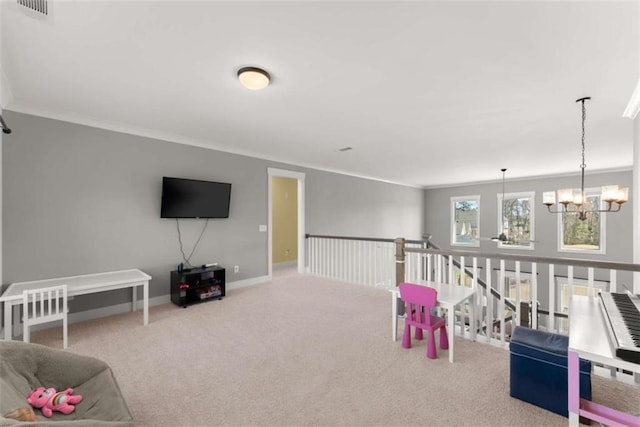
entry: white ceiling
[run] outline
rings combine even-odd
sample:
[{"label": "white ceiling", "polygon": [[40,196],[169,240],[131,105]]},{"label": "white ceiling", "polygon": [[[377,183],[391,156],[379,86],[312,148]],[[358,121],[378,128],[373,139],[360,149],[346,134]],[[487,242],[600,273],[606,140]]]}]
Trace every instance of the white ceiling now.
[{"label": "white ceiling", "polygon": [[[501,179],[500,167],[508,167],[509,179],[580,171],[580,106],[574,102],[579,97],[592,96],[587,104],[586,155],[587,172],[632,167],[633,123],[622,115],[640,78],[640,2],[325,2],[49,1],[50,17],[37,20],[13,0],[2,2],[2,67],[10,93],[6,109],[301,165],[417,186],[434,186]],[[263,67],[274,77],[271,85],[263,91],[248,91],[236,79],[237,68],[250,65]],[[337,151],[349,145],[352,151]]]}]

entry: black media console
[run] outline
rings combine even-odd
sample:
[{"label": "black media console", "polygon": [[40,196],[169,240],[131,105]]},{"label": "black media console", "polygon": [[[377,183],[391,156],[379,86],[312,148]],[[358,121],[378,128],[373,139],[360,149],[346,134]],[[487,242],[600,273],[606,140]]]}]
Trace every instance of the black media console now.
[{"label": "black media console", "polygon": [[216,299],[221,300],[225,295],[225,269],[218,266],[187,269],[180,271],[171,271],[171,301],[176,304],[185,308],[189,305]]}]

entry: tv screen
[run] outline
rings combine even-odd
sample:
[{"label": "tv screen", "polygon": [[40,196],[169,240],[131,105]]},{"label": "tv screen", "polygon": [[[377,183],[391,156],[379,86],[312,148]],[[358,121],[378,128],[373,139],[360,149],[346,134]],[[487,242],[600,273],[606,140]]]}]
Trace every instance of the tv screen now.
[{"label": "tv screen", "polygon": [[161,208],[161,218],[229,218],[229,213],[231,184],[227,183],[213,182],[178,178],[163,177],[162,197]]}]

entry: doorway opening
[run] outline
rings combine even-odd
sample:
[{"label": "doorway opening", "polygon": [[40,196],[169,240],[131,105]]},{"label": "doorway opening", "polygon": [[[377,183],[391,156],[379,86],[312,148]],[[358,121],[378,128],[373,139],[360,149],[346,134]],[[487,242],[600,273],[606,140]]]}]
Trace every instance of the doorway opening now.
[{"label": "doorway opening", "polygon": [[305,173],[272,168],[268,168],[268,275],[271,280],[273,276],[274,266],[295,270],[299,273],[305,273],[305,234],[304,207]]}]

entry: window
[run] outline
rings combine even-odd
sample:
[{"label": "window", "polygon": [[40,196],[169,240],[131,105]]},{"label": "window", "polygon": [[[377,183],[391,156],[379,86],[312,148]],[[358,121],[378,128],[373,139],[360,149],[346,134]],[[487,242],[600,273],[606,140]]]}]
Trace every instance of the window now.
[{"label": "window", "polygon": [[[588,212],[586,220],[582,221],[574,214],[566,214],[558,215],[559,245],[558,250],[562,252],[593,253],[605,254],[605,222],[606,214],[595,212]],[[602,204],[599,189],[585,189],[586,202],[585,206],[587,210],[600,208]]]},{"label": "window", "polygon": [[534,245],[533,241],[534,237],[534,210],[535,192],[526,192],[524,193],[509,193],[504,195],[504,202],[502,194],[498,194],[498,230],[507,236],[508,240],[498,242],[498,247],[503,248],[516,248],[533,249]]},{"label": "window", "polygon": [[[588,281],[584,279],[580,279],[574,278],[572,287],[569,286],[567,277],[556,277],[556,288],[558,293],[559,311],[563,313],[568,314],[569,303],[571,295],[588,295]],[[560,318],[556,319],[558,331],[564,334],[568,334],[569,330],[569,323],[568,319]],[[593,287],[595,295],[599,289],[604,292],[609,292],[609,282],[605,281],[600,281],[594,280]]]},{"label": "window", "polygon": [[455,245],[479,247],[479,218],[480,196],[475,196],[451,197],[451,244]]}]

